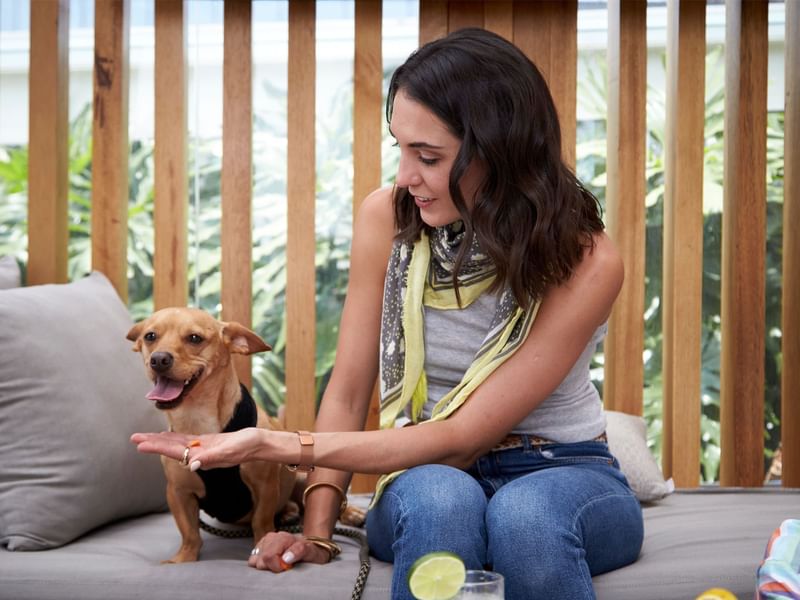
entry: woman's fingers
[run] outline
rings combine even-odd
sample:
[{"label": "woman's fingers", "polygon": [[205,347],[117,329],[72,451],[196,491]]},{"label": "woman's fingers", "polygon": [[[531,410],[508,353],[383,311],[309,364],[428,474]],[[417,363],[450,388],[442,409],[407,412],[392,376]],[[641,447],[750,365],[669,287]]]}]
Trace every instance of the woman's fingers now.
[{"label": "woman's fingers", "polygon": [[251,552],[251,556],[248,560],[248,564],[252,567],[262,570],[269,570],[275,572],[281,572],[292,567],[292,563],[283,560],[283,556],[291,547],[295,545],[297,538],[287,532],[272,532],[264,536],[256,545]]},{"label": "woman's fingers", "polygon": [[173,432],[164,432],[160,433],[135,433],[130,437],[131,442],[137,445],[137,450],[142,453],[160,454],[177,460],[181,460],[185,449],[194,438],[186,435]]},{"label": "woman's fingers", "polygon": [[300,562],[325,563],[330,559],[328,553],[301,537],[297,537],[285,532],[272,532],[263,537],[252,550],[248,562],[249,566],[262,570],[269,570],[277,573],[291,569],[296,564]]}]

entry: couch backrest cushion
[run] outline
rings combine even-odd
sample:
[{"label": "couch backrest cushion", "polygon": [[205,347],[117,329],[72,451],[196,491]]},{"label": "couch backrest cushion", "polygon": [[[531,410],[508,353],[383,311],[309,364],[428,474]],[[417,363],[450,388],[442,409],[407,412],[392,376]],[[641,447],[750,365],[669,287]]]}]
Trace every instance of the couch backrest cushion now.
[{"label": "couch backrest cushion", "polygon": [[145,398],[149,385],[139,355],[133,352],[125,336],[132,323],[129,312],[103,274],[96,273],[70,284],[33,286],[0,291],[0,507],[0,545],[12,550],[39,550],[62,545],[99,526],[121,518],[165,509],[165,479],[157,457],[140,455],[128,441],[134,431],[158,431],[166,428],[164,418]]},{"label": "couch backrest cushion", "polygon": [[15,288],[21,286],[21,276],[19,266],[17,262],[13,256],[0,256],[0,290]]}]

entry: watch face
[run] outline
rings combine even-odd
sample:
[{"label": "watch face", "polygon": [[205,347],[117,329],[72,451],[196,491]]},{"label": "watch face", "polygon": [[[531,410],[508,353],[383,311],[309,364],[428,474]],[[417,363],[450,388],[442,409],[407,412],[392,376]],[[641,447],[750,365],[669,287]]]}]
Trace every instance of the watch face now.
[{"label": "watch face", "polygon": [[313,461],[313,451],[314,439],[312,434],[307,431],[297,431],[301,447],[300,463],[296,465],[288,465],[289,469],[293,471],[310,472],[314,470]]}]

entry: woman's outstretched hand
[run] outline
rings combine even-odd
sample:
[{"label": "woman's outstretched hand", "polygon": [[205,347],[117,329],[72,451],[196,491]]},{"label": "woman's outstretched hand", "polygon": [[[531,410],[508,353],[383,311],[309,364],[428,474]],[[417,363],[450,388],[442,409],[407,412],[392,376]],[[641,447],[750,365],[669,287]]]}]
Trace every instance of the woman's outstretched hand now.
[{"label": "woman's outstretched hand", "polygon": [[135,433],[130,437],[131,442],[137,445],[137,450],[142,453],[160,454],[178,461],[192,470],[234,466],[251,460],[263,441],[261,436],[266,432],[262,429],[246,428],[235,432],[200,435],[193,435],[174,432],[148,433]]}]

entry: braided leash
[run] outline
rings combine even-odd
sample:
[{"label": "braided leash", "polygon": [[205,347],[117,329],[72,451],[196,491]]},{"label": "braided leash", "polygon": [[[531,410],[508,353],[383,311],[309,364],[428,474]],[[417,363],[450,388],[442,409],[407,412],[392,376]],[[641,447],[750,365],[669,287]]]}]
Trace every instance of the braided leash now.
[{"label": "braided leash", "polygon": [[[351,538],[359,542],[359,558],[360,564],[353,591],[350,600],[360,600],[371,568],[368,543],[365,535],[359,531],[352,529],[335,526],[333,534]],[[216,527],[206,523],[202,518],[198,521],[200,528],[209,533],[224,538],[245,538],[254,535],[252,529],[248,527],[225,529]],[[280,526],[281,530],[291,533],[302,533],[303,529],[301,525]]]}]

